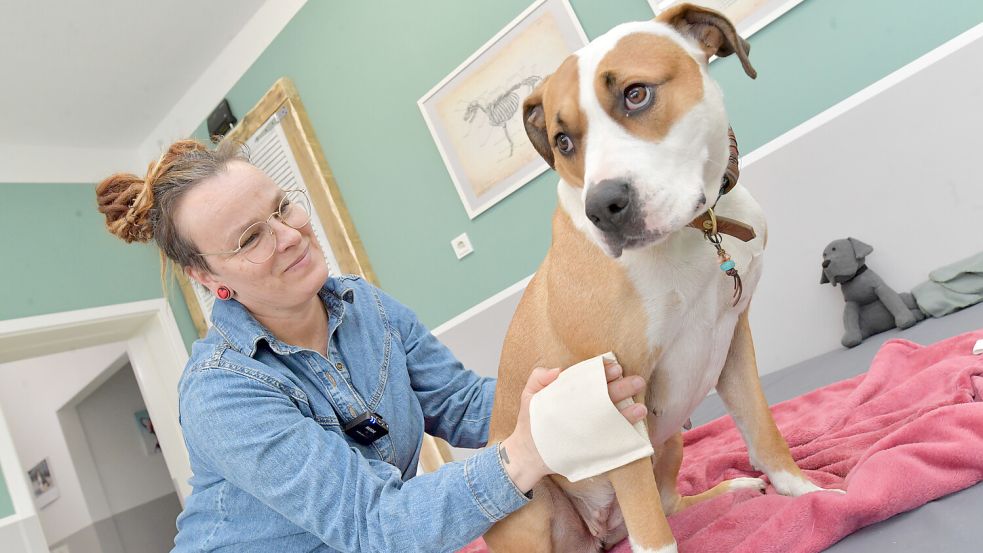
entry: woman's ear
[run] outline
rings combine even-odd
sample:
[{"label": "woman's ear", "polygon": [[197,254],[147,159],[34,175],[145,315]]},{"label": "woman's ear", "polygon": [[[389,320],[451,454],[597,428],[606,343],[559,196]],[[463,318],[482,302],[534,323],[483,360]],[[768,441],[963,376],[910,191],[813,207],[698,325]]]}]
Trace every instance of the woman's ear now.
[{"label": "woman's ear", "polygon": [[188,278],[197,282],[214,293],[219,284],[211,273],[207,271],[194,267],[186,267],[183,268],[185,274]]}]

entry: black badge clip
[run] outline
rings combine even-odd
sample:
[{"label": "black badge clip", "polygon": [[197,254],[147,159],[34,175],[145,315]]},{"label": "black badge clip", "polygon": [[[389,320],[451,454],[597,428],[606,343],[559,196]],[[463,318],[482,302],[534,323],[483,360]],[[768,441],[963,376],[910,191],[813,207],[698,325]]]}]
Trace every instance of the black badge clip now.
[{"label": "black badge clip", "polygon": [[369,445],[375,441],[389,433],[388,425],[382,416],[373,412],[367,412],[360,415],[350,422],[344,428],[344,432],[359,444],[364,445]]}]

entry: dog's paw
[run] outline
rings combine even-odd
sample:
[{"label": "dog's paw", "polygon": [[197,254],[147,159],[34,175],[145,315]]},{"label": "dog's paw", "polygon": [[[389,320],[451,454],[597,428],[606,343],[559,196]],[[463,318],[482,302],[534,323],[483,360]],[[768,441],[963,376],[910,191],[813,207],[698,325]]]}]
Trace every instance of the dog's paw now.
[{"label": "dog's paw", "polygon": [[728,481],[728,489],[732,491],[742,489],[756,489],[762,493],[764,493],[766,486],[765,481],[760,478],[740,477]]},{"label": "dog's paw", "polygon": [[771,483],[779,494],[792,497],[796,497],[810,493],[824,491],[845,494],[845,490],[823,488],[815,484],[803,477],[795,476],[787,472],[782,471],[769,476]]},{"label": "dog's paw", "polygon": [[659,547],[647,547],[638,543],[633,539],[629,537],[629,541],[631,546],[631,550],[635,553],[677,553],[678,550],[675,542]]}]

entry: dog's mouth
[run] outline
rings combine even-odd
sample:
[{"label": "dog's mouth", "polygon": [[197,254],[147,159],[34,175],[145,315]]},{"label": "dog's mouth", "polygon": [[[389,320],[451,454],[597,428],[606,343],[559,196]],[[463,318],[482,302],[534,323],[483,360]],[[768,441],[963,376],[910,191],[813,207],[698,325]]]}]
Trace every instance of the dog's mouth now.
[{"label": "dog's mouth", "polygon": [[650,246],[659,242],[664,239],[667,233],[652,230],[630,235],[607,233],[599,232],[601,235],[602,247],[608,255],[614,258],[618,258],[623,254],[624,250],[639,249]]}]

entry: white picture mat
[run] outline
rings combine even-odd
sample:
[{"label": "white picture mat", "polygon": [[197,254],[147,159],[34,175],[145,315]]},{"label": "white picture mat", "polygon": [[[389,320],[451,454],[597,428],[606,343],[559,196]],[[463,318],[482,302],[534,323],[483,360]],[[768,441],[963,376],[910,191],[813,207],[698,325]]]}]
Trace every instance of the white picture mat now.
[{"label": "white picture mat", "polygon": [[[704,6],[721,12],[731,20],[740,36],[746,39],[803,1],[804,0],[699,0],[692,3]],[[653,12],[657,15],[670,6],[680,3],[685,0],[647,0]]]},{"label": "white picture mat", "polygon": [[[310,191],[302,176],[299,166],[291,149],[281,122],[285,118],[289,116],[289,107],[281,106],[245,143],[249,153],[250,161],[269,176],[281,189],[304,189],[311,196]],[[316,210],[311,206],[311,225],[325,258],[331,274],[340,274],[339,265],[327,239],[324,229]],[[211,312],[215,299],[214,295],[206,288],[193,279],[189,279],[200,307],[207,326],[211,326]]]},{"label": "white picture mat", "polygon": [[[537,0],[487,42],[427,93],[418,102],[419,108],[469,217],[473,219],[550,167],[536,153],[533,159],[480,195],[475,194],[472,182],[467,179],[459,156],[451,146],[453,141],[437,112],[436,106],[445,95],[455,93],[455,81],[464,82],[473,74],[488,67],[478,58],[491,58],[511,44],[504,39],[511,34],[519,37],[523,30],[538,19],[547,10],[559,21],[570,27],[561,30],[569,48],[568,55],[588,43],[587,37],[567,0]],[[516,135],[513,140],[516,148],[532,148],[525,135],[521,121],[521,109],[518,110],[518,123],[511,128]],[[540,70],[542,78],[553,72],[563,59],[556,59],[547,64]]]}]

